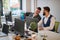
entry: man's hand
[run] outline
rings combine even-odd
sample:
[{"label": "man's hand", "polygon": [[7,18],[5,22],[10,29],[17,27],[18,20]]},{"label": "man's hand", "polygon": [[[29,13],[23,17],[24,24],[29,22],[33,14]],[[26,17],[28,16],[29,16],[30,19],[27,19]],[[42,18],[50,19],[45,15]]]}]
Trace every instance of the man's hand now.
[{"label": "man's hand", "polygon": [[42,30],[43,30],[43,27],[40,27],[37,29]]}]

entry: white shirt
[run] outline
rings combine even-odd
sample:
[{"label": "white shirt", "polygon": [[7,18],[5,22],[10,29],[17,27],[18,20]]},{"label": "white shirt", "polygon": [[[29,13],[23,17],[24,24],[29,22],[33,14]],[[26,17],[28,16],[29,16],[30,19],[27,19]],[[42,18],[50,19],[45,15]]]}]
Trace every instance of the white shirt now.
[{"label": "white shirt", "polygon": [[[43,24],[42,26],[43,23],[42,18],[40,22],[39,20],[38,27],[42,27],[44,28],[42,29],[46,30],[52,30],[54,28],[55,22],[55,17],[52,17],[51,19],[50,26],[49,27],[43,27]],[[50,13],[48,16],[48,17],[45,17],[44,22],[46,24],[48,20],[49,17],[50,17]]]}]

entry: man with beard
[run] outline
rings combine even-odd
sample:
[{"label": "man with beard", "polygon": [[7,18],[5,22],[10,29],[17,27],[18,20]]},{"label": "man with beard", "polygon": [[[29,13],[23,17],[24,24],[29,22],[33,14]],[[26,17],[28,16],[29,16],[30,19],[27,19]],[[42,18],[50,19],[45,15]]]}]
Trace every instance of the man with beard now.
[{"label": "man with beard", "polygon": [[54,30],[55,21],[55,17],[54,16],[50,14],[50,8],[48,7],[44,7],[43,13],[44,17],[41,21],[39,21],[38,25],[38,29],[41,30],[45,30],[54,31],[55,29]]}]

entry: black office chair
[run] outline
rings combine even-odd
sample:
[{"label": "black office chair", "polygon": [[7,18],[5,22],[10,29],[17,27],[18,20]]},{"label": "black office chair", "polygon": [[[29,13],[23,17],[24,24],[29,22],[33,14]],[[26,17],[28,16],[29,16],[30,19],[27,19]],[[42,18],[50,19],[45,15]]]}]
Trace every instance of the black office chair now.
[{"label": "black office chair", "polygon": [[7,24],[7,20],[8,21],[12,22],[12,13],[10,11],[10,13],[5,15],[6,22]]},{"label": "black office chair", "polygon": [[[6,23],[8,26],[8,22],[11,22],[12,24],[12,14],[10,10],[9,14],[6,14],[5,17]],[[10,29],[10,31],[13,25],[9,25]]]},{"label": "black office chair", "polygon": [[26,16],[28,16],[33,12],[26,12],[26,14],[25,12]]},{"label": "black office chair", "polygon": [[9,26],[5,24],[3,24],[2,32],[8,35],[9,31]]}]

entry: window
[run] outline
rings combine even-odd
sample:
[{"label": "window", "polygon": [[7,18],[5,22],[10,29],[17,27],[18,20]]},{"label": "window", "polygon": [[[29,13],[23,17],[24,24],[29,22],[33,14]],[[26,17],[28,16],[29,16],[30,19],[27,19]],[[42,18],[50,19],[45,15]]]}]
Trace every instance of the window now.
[{"label": "window", "polygon": [[20,9],[20,4],[19,0],[10,0],[10,9],[13,11],[19,9]]},{"label": "window", "polygon": [[12,11],[20,9],[22,9],[22,0],[3,0],[3,13],[7,12],[8,11]]}]

